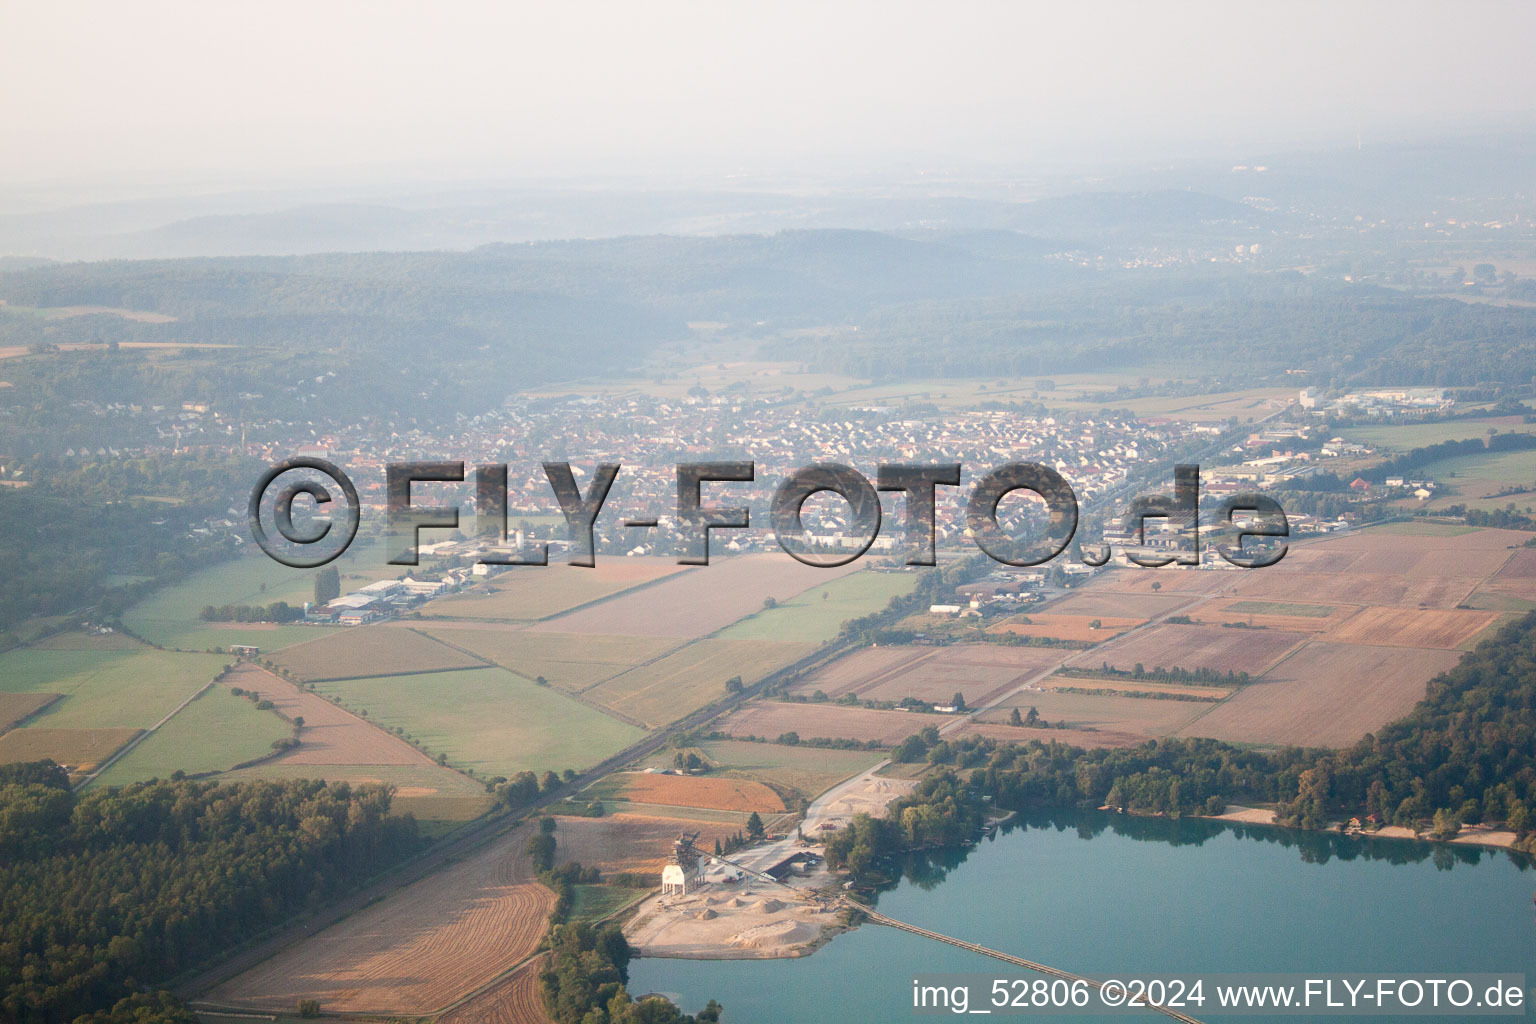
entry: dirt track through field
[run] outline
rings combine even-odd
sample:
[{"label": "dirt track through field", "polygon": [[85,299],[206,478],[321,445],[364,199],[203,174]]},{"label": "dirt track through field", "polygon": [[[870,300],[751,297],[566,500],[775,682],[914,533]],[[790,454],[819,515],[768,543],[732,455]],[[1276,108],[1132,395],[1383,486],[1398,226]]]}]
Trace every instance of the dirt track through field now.
[{"label": "dirt track through field", "polygon": [[550,1019],[544,1009],[539,978],[547,961],[548,953],[527,962],[506,979],[476,996],[448,1013],[437,1018],[436,1024],[549,1024]]},{"label": "dirt track through field", "polygon": [[521,826],[460,862],[393,893],[381,901],[296,944],[215,989],[208,997],[212,1003],[272,1011],[290,1011],[300,999],[317,999],[325,1011],[352,1013],[430,1014],[513,967],[533,952],[544,932],[554,894],[535,879],[523,846],[533,826]]}]

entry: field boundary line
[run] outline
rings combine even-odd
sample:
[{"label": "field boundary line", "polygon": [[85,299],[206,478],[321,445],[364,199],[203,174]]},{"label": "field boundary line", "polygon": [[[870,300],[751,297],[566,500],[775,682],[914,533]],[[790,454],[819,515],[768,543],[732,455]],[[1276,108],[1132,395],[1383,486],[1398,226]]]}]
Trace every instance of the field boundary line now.
[{"label": "field boundary line", "polygon": [[56,693],[51,693],[51,699],[31,711],[0,728],[0,735],[25,726],[28,721],[50,708],[64,698],[64,694]]},{"label": "field boundary line", "polygon": [[196,691],[185,699],[161,719],[147,730],[143,730],[135,737],[121,747],[72,788],[76,793],[81,791],[163,726],[189,705],[213,687],[225,674],[227,668],[210,679]]}]

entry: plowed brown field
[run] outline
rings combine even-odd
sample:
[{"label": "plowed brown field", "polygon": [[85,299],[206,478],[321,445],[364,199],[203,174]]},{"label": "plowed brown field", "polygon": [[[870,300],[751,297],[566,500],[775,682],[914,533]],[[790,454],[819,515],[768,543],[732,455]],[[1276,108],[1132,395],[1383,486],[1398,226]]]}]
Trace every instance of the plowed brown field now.
[{"label": "plowed brown field", "polygon": [[1304,635],[1276,630],[1254,630],[1209,626],[1162,624],[1131,634],[1107,645],[1077,654],[1067,664],[1082,667],[1096,667],[1106,662],[1115,669],[1132,670],[1137,663],[1149,670],[1156,668],[1206,669],[1218,672],[1245,672],[1255,676],[1267,669],[1302,639]]},{"label": "plowed brown field", "polygon": [[952,719],[948,716],[942,716],[824,705],[766,701],[754,701],[727,717],[717,728],[731,736],[756,736],[774,739],[787,732],[796,732],[802,738],[845,738],[867,741],[872,740],[891,746],[929,725],[943,726]]},{"label": "plowed brown field", "polygon": [[1332,642],[1392,646],[1454,649],[1460,648],[1498,619],[1499,615],[1495,612],[1448,609],[1413,609],[1382,607],[1370,607],[1362,610],[1328,632],[1326,638]]},{"label": "plowed brown field", "polygon": [[774,790],[762,783],[749,780],[714,777],[698,777],[667,775],[656,773],[635,773],[628,776],[622,792],[633,801],[642,803],[736,811],[784,812],[785,808],[782,800]]}]

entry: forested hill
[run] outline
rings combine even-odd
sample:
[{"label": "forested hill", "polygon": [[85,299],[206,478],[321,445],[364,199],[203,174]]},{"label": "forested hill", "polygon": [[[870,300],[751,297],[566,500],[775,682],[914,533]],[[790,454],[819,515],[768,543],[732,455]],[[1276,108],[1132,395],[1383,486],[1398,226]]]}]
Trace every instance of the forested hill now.
[{"label": "forested hill", "polygon": [[417,848],[414,820],[388,816],[389,792],[314,781],[228,785],[198,782],[150,783],[76,796],[60,770],[48,763],[0,767],[0,1019],[21,1024],[52,1024],[101,1010],[103,1021],[178,1022],[185,1019],[155,996],[112,1013],[119,1002],[219,956],[251,936],[360,883]]}]

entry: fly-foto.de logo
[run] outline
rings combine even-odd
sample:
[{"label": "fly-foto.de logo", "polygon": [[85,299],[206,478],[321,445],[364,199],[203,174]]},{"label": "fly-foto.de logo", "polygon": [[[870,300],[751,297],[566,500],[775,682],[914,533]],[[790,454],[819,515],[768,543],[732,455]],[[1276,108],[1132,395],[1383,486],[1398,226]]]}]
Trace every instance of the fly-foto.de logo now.
[{"label": "fly-foto.de logo", "polygon": [[[785,476],[774,492],[768,517],[777,543],[786,553],[805,564],[827,567],[849,564],[869,550],[882,530],[881,491],[900,494],[904,505],[904,561],[913,566],[936,565],[937,488],[960,486],[961,464],[880,464],[874,482],[848,465],[821,462]],[[252,489],[248,510],[252,537],[269,556],[286,565],[305,568],[327,564],[346,550],[356,535],[362,510],[355,485],[339,467],[322,459],[297,456],[272,466]],[[981,551],[1002,564],[1024,567],[1050,562],[1069,548],[1079,525],[1078,501],[1072,486],[1056,469],[1034,462],[1011,462],[989,471],[975,483],[964,508],[965,532]],[[729,485],[754,482],[757,468],[750,460],[677,463],[675,508],[671,511],[679,565],[708,565],[711,531],[749,528],[750,509],[722,502]],[[1134,544],[1124,554],[1131,563],[1147,567],[1198,564],[1201,532],[1198,465],[1177,465],[1172,493],[1133,497],[1121,521]],[[467,466],[462,462],[396,462],[385,469],[386,525],[391,565],[417,565],[419,530],[459,528],[459,507],[417,503],[412,485],[465,482]],[[1280,562],[1287,550],[1283,543],[1245,549],[1244,538],[1287,538],[1290,527],[1278,502],[1257,492],[1224,497],[1212,521],[1226,540],[1215,547],[1223,559],[1241,568],[1260,568]],[[595,566],[594,528],[622,465],[598,463],[584,493],[568,461],[541,463],[568,528],[571,566]],[[507,465],[487,464],[474,467],[476,536],[490,548],[507,548]],[[846,531],[853,541],[833,556],[819,550],[801,518],[806,501],[822,491],[838,494],[849,507]],[[1043,502],[1043,528],[1011,536],[999,522],[998,507],[1005,497],[1022,490]],[[548,565],[548,544],[529,544],[514,550],[485,550],[475,559],[487,565]],[[1146,551],[1146,522],[1166,519],[1189,543],[1174,553]],[[311,515],[303,526],[294,520],[296,502],[307,497],[310,512],[331,511],[336,499],[339,490],[345,509],[326,518]],[[1112,556],[1107,544],[1078,549],[1077,557],[1090,566],[1104,565]],[[658,529],[659,517],[633,517],[620,521],[625,529]],[[281,544],[267,532],[268,521],[286,544]],[[705,484],[711,487],[712,503],[704,502]]]}]

